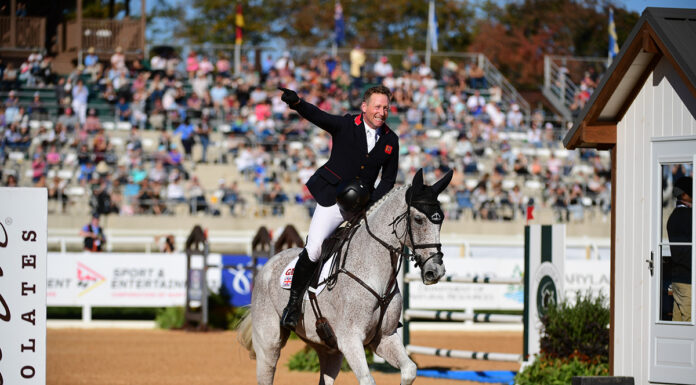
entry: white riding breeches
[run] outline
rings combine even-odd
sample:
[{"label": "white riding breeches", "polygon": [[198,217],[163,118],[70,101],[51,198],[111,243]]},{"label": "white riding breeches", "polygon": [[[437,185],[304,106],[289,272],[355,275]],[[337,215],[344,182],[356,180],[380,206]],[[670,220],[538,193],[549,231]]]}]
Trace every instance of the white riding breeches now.
[{"label": "white riding breeches", "polygon": [[344,220],[348,219],[348,215],[343,213],[337,204],[327,207],[317,204],[315,211],[310,224],[306,248],[310,260],[314,262],[318,261],[320,257],[322,244]]}]

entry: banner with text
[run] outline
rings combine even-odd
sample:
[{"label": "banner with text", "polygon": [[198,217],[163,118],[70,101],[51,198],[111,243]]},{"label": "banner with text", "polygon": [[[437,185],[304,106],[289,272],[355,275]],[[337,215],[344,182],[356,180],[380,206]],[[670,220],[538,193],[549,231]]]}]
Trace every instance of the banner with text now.
[{"label": "banner with text", "polygon": [[105,253],[48,253],[47,300],[48,306],[79,306],[83,305],[104,306],[184,306],[186,283],[186,262],[184,254]]},{"label": "banner with text", "polygon": [[46,266],[47,234],[47,190],[43,188],[4,188],[0,189],[0,384],[46,384]]},{"label": "banner with text", "polygon": [[[410,307],[418,309],[439,309],[458,310],[475,309],[498,310],[523,310],[523,285],[493,284],[462,284],[441,282],[435,285],[426,286],[418,283],[411,283],[410,288]],[[568,300],[573,300],[577,291],[584,293],[591,291],[596,296],[600,291],[607,299],[609,295],[610,265],[608,260],[570,260],[566,259],[563,285],[564,297]],[[520,258],[490,258],[445,258],[444,263],[448,275],[471,277],[477,276],[523,278],[524,260]]]}]

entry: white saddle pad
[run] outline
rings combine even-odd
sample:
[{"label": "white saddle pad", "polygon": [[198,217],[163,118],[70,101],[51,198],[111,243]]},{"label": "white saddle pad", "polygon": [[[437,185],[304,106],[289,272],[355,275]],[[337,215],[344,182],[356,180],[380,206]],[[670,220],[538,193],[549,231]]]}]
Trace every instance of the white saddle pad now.
[{"label": "white saddle pad", "polygon": [[[295,266],[299,258],[299,256],[291,260],[283,271],[280,277],[280,284],[281,288],[288,290],[290,289]],[[319,283],[323,281],[328,277],[330,268],[332,264],[334,256],[330,257],[322,268],[319,279]],[[311,290],[318,295],[323,290],[326,285],[325,283],[320,285],[315,289],[311,287],[307,290]],[[304,299],[308,299],[308,292],[305,292]]]}]

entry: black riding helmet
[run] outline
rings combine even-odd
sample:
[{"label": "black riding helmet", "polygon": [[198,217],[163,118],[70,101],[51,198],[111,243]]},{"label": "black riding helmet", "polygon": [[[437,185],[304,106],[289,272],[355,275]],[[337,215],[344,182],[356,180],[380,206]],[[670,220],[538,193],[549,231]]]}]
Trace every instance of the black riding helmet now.
[{"label": "black riding helmet", "polygon": [[356,213],[362,210],[366,206],[369,201],[370,196],[370,192],[367,186],[360,180],[352,180],[338,185],[336,201],[339,206],[343,211],[351,213]]},{"label": "black riding helmet", "polygon": [[686,176],[678,178],[674,184],[673,191],[673,197],[680,198],[682,194],[686,194],[690,197],[693,198],[692,192],[693,180],[691,177],[684,177]]}]

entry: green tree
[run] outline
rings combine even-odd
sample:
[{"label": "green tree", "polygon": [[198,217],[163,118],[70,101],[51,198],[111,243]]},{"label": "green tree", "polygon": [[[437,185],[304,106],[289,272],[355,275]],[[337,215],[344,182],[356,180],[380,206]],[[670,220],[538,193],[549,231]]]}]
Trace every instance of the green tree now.
[{"label": "green tree", "polygon": [[[264,44],[279,39],[297,45],[329,47],[333,40],[335,1],[317,0],[242,0],[244,19],[244,40],[253,44]],[[358,43],[367,48],[399,49],[411,46],[417,49],[424,49],[427,24],[427,1],[398,0],[379,2],[367,2],[356,0],[342,0],[347,45]],[[235,8],[237,0],[192,0],[187,18],[182,17],[180,27],[175,29],[177,37],[188,39],[192,43],[233,43],[235,34]],[[464,51],[471,40],[470,26],[475,13],[467,2],[453,0],[437,1],[436,10],[440,34],[439,45],[440,50]],[[163,4],[158,4],[159,14],[173,21],[182,14]]]}]

